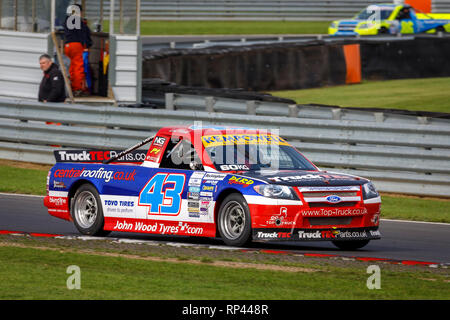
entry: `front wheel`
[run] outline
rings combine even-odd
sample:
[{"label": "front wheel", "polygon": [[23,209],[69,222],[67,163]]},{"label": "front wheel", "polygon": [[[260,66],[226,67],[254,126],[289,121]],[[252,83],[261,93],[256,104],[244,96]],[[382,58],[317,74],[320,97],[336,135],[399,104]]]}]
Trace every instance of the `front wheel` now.
[{"label": "front wheel", "polygon": [[234,193],[227,196],[221,204],[218,215],[218,230],[221,237],[225,244],[233,246],[242,246],[251,241],[251,219],[248,206],[242,195]]},{"label": "front wheel", "polygon": [[332,241],[332,243],[337,247],[342,250],[347,250],[351,251],[359,249],[367,245],[370,241],[371,240],[356,240],[342,241],[337,241]]},{"label": "front wheel", "polygon": [[104,222],[104,218],[100,199],[97,191],[95,187],[89,184],[84,184],[78,188],[71,202],[71,209],[70,211],[75,225],[79,232],[85,235],[100,236],[105,236],[111,232],[103,230]]}]

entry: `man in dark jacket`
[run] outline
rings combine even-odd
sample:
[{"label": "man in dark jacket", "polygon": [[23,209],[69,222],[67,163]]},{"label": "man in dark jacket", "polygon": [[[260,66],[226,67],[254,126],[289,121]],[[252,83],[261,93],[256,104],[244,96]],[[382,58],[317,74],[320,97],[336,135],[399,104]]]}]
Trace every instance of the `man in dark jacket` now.
[{"label": "man in dark jacket", "polygon": [[40,67],[44,74],[40,85],[39,92],[38,100],[42,102],[64,102],[66,98],[65,87],[63,76],[57,65],[53,63],[51,57],[46,54],[42,54],[39,59]]}]

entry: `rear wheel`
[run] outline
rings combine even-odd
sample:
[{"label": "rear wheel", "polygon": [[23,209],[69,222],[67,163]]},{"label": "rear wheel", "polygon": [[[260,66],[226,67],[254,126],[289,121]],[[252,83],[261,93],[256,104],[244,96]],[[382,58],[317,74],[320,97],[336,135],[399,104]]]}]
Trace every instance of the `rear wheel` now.
[{"label": "rear wheel", "polygon": [[85,235],[100,236],[105,236],[111,232],[103,230],[104,222],[104,218],[100,199],[97,191],[95,187],[89,184],[83,184],[77,190],[71,202],[71,209],[70,211],[75,225],[79,232]]},{"label": "rear wheel", "polygon": [[378,30],[378,34],[388,34],[389,32],[389,31],[386,27],[382,27]]},{"label": "rear wheel", "polygon": [[218,229],[221,237],[225,244],[233,246],[242,246],[251,241],[251,219],[248,206],[242,195],[234,193],[227,196],[221,204],[218,215]]},{"label": "rear wheel", "polygon": [[350,251],[359,249],[367,245],[370,241],[371,240],[350,240],[348,241],[332,241],[334,245],[340,249],[345,250],[350,250]]}]

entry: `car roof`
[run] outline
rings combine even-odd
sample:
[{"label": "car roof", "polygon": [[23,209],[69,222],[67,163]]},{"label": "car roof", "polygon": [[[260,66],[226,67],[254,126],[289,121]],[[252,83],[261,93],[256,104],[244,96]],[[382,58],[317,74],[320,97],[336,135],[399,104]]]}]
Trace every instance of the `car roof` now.
[{"label": "car roof", "polygon": [[269,130],[263,129],[259,129],[247,127],[231,126],[207,125],[198,126],[196,125],[191,125],[189,126],[170,126],[161,128],[158,132],[158,135],[165,135],[169,136],[173,135],[188,136],[193,136],[195,132],[195,134],[200,134],[201,136],[208,135],[217,135],[239,133],[245,133],[254,134],[258,133],[271,134]]}]

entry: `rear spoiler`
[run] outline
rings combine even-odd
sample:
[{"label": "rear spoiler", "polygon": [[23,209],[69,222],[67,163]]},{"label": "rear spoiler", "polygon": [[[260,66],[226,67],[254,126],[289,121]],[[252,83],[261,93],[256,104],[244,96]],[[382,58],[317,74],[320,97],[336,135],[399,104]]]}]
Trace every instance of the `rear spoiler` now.
[{"label": "rear spoiler", "polygon": [[111,163],[126,163],[141,164],[145,160],[148,149],[142,149],[140,150],[134,150],[127,153],[116,159],[115,158],[121,154],[124,150],[55,150],[53,151],[56,162],[66,163],[71,162],[96,163],[103,163],[111,159],[112,159]]}]

